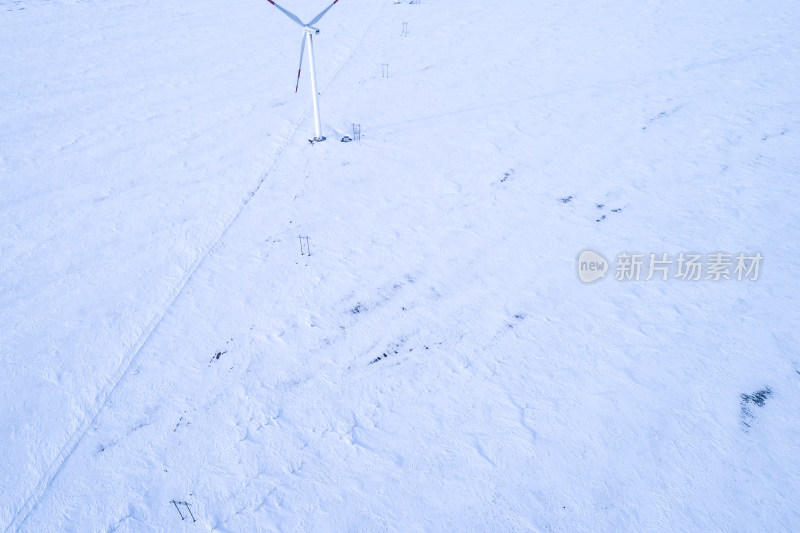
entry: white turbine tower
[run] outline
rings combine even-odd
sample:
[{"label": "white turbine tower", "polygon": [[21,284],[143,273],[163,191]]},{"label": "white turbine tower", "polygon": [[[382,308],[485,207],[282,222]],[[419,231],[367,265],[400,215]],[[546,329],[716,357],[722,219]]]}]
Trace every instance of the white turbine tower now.
[{"label": "white turbine tower", "polygon": [[319,30],[313,27],[339,0],[335,0],[307,24],[304,23],[295,15],[279,5],[272,0],[266,0],[271,4],[277,8],[288,17],[303,28],[304,33],[301,45],[301,50],[296,89],[296,93],[298,89],[306,43],[308,40],[308,50],[312,93],[315,125],[315,142],[324,141],[325,137],[321,133],[320,117],[315,68],[313,48],[313,36],[319,34]]}]

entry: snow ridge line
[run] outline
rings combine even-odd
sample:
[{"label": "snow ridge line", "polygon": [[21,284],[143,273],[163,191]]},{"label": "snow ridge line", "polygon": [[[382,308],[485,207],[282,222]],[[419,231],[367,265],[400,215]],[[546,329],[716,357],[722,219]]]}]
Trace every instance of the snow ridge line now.
[{"label": "snow ridge line", "polygon": [[[216,250],[233,224],[237,221],[248,204],[261,188],[266,179],[273,171],[281,159],[282,154],[296,136],[301,126],[307,121],[310,111],[308,106],[277,151],[272,164],[261,176],[256,184],[246,195],[237,211],[225,225],[215,240],[201,252],[174,289],[163,310],[155,315],[129,350],[107,384],[96,397],[91,416],[86,416],[70,436],[37,484],[14,515],[5,531],[19,530],[31,513],[36,507],[44,494],[61,471],[66,462],[83,439],[89,428],[97,419],[107,403],[112,393],[116,390],[168,311],[180,296],[195,273],[209,255]],[[345,59],[325,84],[326,89],[332,84],[363,41],[384,6],[380,2],[366,28]]]}]

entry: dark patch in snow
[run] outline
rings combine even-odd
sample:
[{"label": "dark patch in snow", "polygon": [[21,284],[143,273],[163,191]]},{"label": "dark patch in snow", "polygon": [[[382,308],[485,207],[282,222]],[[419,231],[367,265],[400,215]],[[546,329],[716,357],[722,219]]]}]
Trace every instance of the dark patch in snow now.
[{"label": "dark patch in snow", "polygon": [[[369,364],[374,364],[393,355],[397,355],[402,351],[410,353],[414,351],[414,347],[406,349],[405,350],[404,345],[408,338],[401,338],[400,340],[388,346],[386,350],[379,356],[372,360]],[[427,346],[424,348],[427,349]]]},{"label": "dark patch in snow", "polygon": [[389,357],[390,355],[394,355],[398,354],[402,343],[398,343],[391,346],[379,356],[370,362],[371,365],[382,360]]},{"label": "dark patch in snow", "polygon": [[657,121],[667,118],[682,108],[682,106],[678,106],[668,111],[663,111],[654,117],[647,121],[647,125],[643,126],[641,130],[647,130],[648,126]]},{"label": "dark patch in snow", "polygon": [[764,141],[768,140],[772,138],[785,135],[785,134],[789,131],[785,129],[776,134],[765,134],[762,138],[761,140]]},{"label": "dark patch in snow", "polygon": [[565,197],[559,198],[559,201],[565,204],[569,203],[573,200],[573,196],[570,195]]},{"label": "dark patch in snow", "polygon": [[[513,316],[513,317],[517,322],[521,322],[525,320],[526,316],[526,315],[522,313],[518,313]],[[505,322],[506,326],[508,329],[512,329],[516,327],[516,326],[513,322],[507,321]]]},{"label": "dark patch in snow", "polygon": [[[622,210],[622,208],[615,208],[610,210],[613,213],[620,213]],[[608,217],[605,215],[601,215],[600,218],[596,219],[596,222],[601,222],[601,221],[606,219]],[[599,208],[597,209],[601,209],[606,206],[603,205],[605,204],[597,204],[595,205]]]},{"label": "dark patch in snow", "polygon": [[767,400],[772,394],[770,387],[764,387],[764,388],[751,394],[741,394],[741,415],[742,423],[745,428],[745,432],[750,426],[750,422],[755,418],[752,408],[752,405],[763,408]]},{"label": "dark patch in snow", "polygon": [[605,204],[599,203],[597,204],[596,205],[597,209],[602,209],[606,206],[603,205]]},{"label": "dark patch in snow", "polygon": [[[376,288],[376,294],[372,297],[367,297],[366,299],[362,296],[359,301],[352,298],[348,312],[353,315],[358,315],[370,311],[378,311],[388,303],[396,300],[408,286],[416,283],[416,279],[410,274],[406,274],[401,280],[387,283],[380,287]],[[433,287],[431,289],[436,297],[441,297]],[[404,311],[410,308],[405,301],[400,303],[406,303]]]},{"label": "dark patch in snow", "polygon": [[129,437],[134,433],[150,425],[150,421],[148,417],[148,419],[141,420],[131,427],[126,431],[125,437],[121,437],[115,438],[111,440],[105,444],[102,443],[98,445],[95,451],[96,455],[101,453],[108,449],[115,447],[123,438]]},{"label": "dark patch in snow", "polygon": [[504,173],[503,177],[499,180],[501,184],[509,180],[515,173],[514,169],[510,168]]},{"label": "dark patch in snow", "polygon": [[[373,364],[382,360],[390,356],[392,354],[387,351],[370,362],[370,364]],[[393,353],[396,354],[399,352],[395,350]]]},{"label": "dark patch in snow", "polygon": [[[209,368],[213,362],[220,359],[221,356],[227,353],[227,350],[218,350],[210,360],[209,365],[208,364]],[[234,338],[230,338],[230,339],[226,341],[226,345],[230,345]]]},{"label": "dark patch in snow", "polygon": [[192,424],[188,421],[184,421],[184,418],[185,417],[181,416],[175,426],[173,430],[173,432],[177,432],[177,431],[181,426],[186,427],[187,427]]}]

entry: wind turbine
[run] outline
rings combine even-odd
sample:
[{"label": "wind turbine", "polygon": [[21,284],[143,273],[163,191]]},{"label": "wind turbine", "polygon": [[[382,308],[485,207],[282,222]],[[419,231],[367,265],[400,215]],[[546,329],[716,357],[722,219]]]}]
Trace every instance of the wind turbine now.
[{"label": "wind turbine", "polygon": [[308,42],[308,50],[312,93],[316,136],[313,141],[317,142],[326,140],[321,133],[320,117],[314,58],[313,47],[313,36],[319,34],[319,30],[313,26],[340,0],[335,0],[308,23],[303,23],[300,18],[279,5],[272,0],[266,0],[278,9],[294,22],[303,28],[304,33],[301,45],[301,50],[296,87],[296,93],[298,90],[306,42]]}]

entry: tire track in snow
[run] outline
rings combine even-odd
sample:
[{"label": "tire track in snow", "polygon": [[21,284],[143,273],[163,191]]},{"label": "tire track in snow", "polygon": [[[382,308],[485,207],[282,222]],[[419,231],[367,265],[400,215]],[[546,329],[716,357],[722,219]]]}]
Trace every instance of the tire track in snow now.
[{"label": "tire track in snow", "polygon": [[[283,153],[295,139],[298,131],[307,122],[311,109],[307,107],[275,154],[273,162],[244,197],[238,209],[230,219],[224,224],[223,228],[211,244],[201,249],[196,259],[186,271],[184,276],[171,292],[162,310],[156,314],[146,326],[136,341],[126,353],[123,361],[97,396],[87,414],[62,447],[35,487],[28,495],[20,508],[16,511],[5,531],[19,530],[36,507],[54,480],[77,448],[90,427],[98,418],[111,395],[118,387],[170,309],[181,295],[195,273],[204,262],[219,246],[230,229],[236,222],[280,161]],[[364,31],[352,48],[347,56],[324,86],[326,90],[331,85],[359,47],[383,9],[384,4],[379,2]]]},{"label": "tire track in snow", "polygon": [[174,287],[161,311],[156,314],[144,329],[136,341],[127,352],[122,362],[98,395],[79,426],[74,430],[67,442],[61,449],[35,488],[14,516],[7,530],[19,529],[36,506],[50,485],[84,437],[89,428],[103,411],[108,399],[127,374],[129,369],[149,340],[168,311],[179,297],[190,280],[208,256],[217,249],[230,228],[234,224],[250,201],[254,197],[280,160],[283,152],[295,137],[297,132],[309,115],[306,110],[277,151],[273,163],[256,184],[247,194],[234,215],[225,225],[211,245],[200,249],[198,256],[186,271],[179,283]]}]

